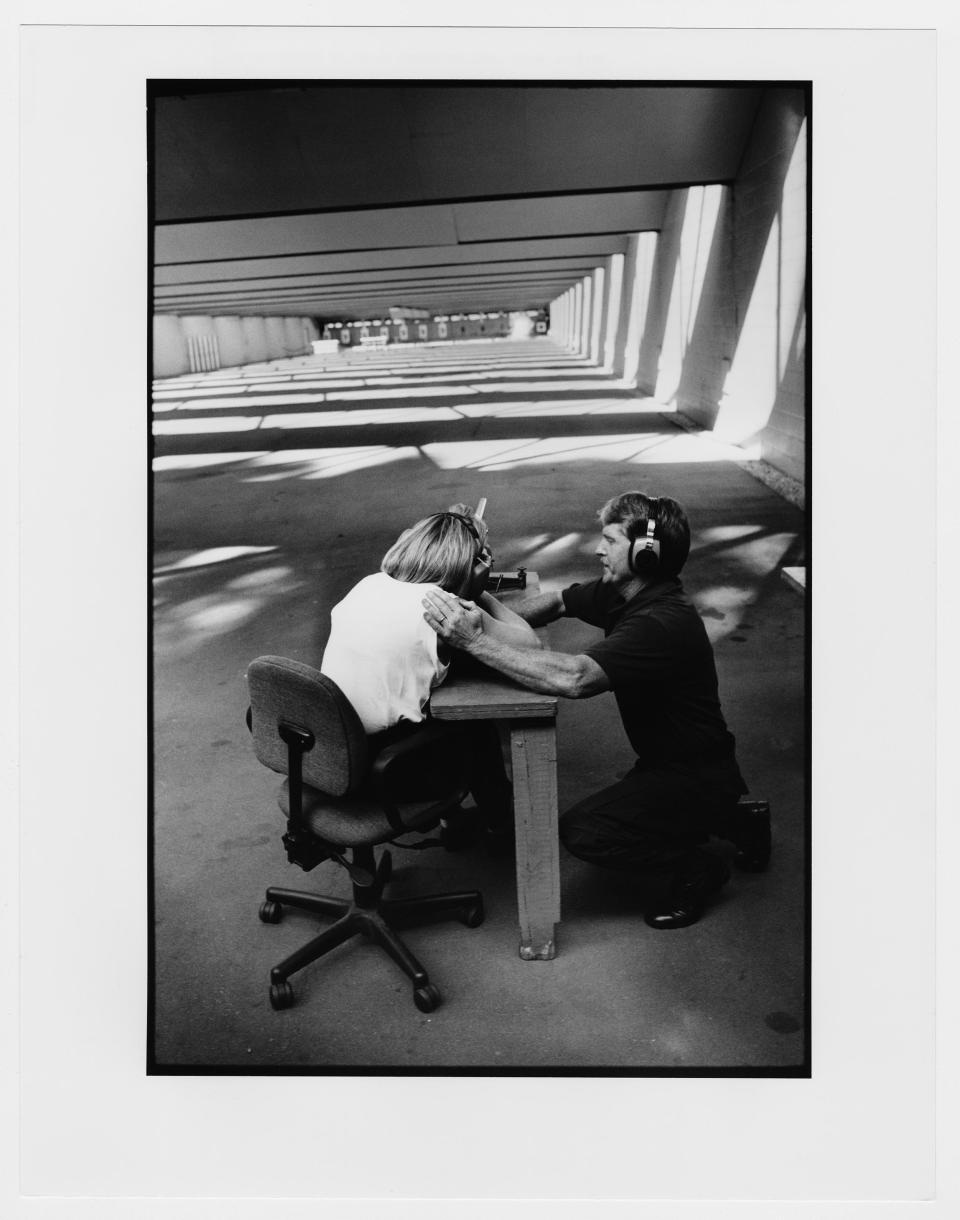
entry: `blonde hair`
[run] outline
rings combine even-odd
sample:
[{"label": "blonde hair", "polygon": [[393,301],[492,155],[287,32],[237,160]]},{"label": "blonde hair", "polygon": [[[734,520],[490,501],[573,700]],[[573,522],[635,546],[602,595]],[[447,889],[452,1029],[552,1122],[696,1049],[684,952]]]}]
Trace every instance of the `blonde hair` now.
[{"label": "blonde hair", "polygon": [[466,505],[456,504],[447,511],[423,518],[401,534],[383,557],[380,570],[395,579],[410,583],[435,583],[448,592],[458,595],[469,585],[479,553],[485,544],[487,528],[483,521],[475,517],[473,509]]}]

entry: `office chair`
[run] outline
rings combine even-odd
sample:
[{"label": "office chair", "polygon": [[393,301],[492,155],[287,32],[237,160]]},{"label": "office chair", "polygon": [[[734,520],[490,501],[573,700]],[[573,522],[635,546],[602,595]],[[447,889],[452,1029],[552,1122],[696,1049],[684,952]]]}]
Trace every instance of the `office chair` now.
[{"label": "office chair", "polygon": [[[478,927],[485,918],[481,893],[473,891],[394,900],[382,898],[391,873],[391,855],[386,849],[376,860],[374,848],[411,832],[429,831],[460,804],[467,792],[459,746],[441,726],[429,725],[371,757],[368,742],[357,713],[334,681],[305,664],[279,657],[261,656],[250,664],[247,675],[250,706],[246,715],[258,761],[286,778],[277,797],[287,821],[283,842],[289,861],[308,871],[324,860],[335,860],[351,876],[352,901],[270,886],[258,913],[262,923],[278,923],[286,906],[335,917],[336,922],[271,969],[269,999],[274,1010],[289,1008],[295,1000],[289,977],[358,933],[382,947],[412,981],[414,1003],[423,1012],[433,1012],[442,998],[421,964],[394,931],[394,926],[430,916],[457,917],[468,927]],[[442,841],[424,838],[396,846],[421,847]]]}]

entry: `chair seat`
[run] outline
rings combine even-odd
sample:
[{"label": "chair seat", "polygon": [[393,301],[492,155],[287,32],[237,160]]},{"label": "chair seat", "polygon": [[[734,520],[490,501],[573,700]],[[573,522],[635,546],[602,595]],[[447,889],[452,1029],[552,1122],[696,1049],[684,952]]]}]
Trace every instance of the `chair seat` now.
[{"label": "chair seat", "polygon": [[[302,790],[302,824],[314,834],[330,843],[343,847],[375,845],[397,837],[379,801],[362,789],[345,798],[336,798],[304,783]],[[428,831],[437,821],[450,802],[438,802],[435,798],[426,800],[398,802],[396,807],[402,821],[412,831]],[[289,817],[289,782],[285,780],[278,793],[278,803],[284,814]]]}]

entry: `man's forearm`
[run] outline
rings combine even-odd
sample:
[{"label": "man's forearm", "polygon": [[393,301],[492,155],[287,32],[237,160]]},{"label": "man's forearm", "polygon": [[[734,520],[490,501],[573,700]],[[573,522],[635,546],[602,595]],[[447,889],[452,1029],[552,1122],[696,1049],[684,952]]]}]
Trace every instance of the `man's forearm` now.
[{"label": "man's forearm", "polygon": [[564,609],[562,595],[558,592],[547,592],[513,603],[510,608],[534,628],[551,622],[562,616]]},{"label": "man's forearm", "polygon": [[608,688],[603,672],[590,658],[545,650],[533,650],[516,648],[481,633],[466,650],[478,660],[522,685],[540,693],[575,698],[588,696]]}]

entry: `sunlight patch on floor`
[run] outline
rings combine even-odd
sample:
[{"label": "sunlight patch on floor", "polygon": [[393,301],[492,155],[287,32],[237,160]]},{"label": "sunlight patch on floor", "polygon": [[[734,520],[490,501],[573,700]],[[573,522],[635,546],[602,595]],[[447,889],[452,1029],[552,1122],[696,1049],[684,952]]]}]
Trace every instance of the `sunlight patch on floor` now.
[{"label": "sunlight patch on floor", "polygon": [[154,570],[155,575],[163,575],[192,568],[211,565],[256,555],[261,555],[277,550],[276,546],[230,546],[211,548],[190,552],[175,560],[169,558]]},{"label": "sunlight patch on floor", "polygon": [[757,593],[756,582],[740,585],[716,585],[699,591],[690,597],[704,621],[708,637],[713,643],[735,631],[743,619],[746,612],[756,599]]},{"label": "sunlight patch on floor", "polygon": [[[282,455],[269,455],[270,461],[257,462],[253,465],[270,465],[281,467],[270,472],[249,474],[241,477],[241,481],[251,483],[280,481],[292,477],[313,480],[334,478],[366,469],[419,458],[419,451],[414,447],[373,446],[356,448],[332,448],[323,450],[287,451]],[[290,457],[294,453],[300,455],[295,458]]]},{"label": "sunlight patch on floor", "polygon": [[221,466],[248,461],[252,458],[269,457],[269,451],[237,451],[229,453],[172,455],[154,457],[152,467],[155,473],[200,469],[209,466]]}]

